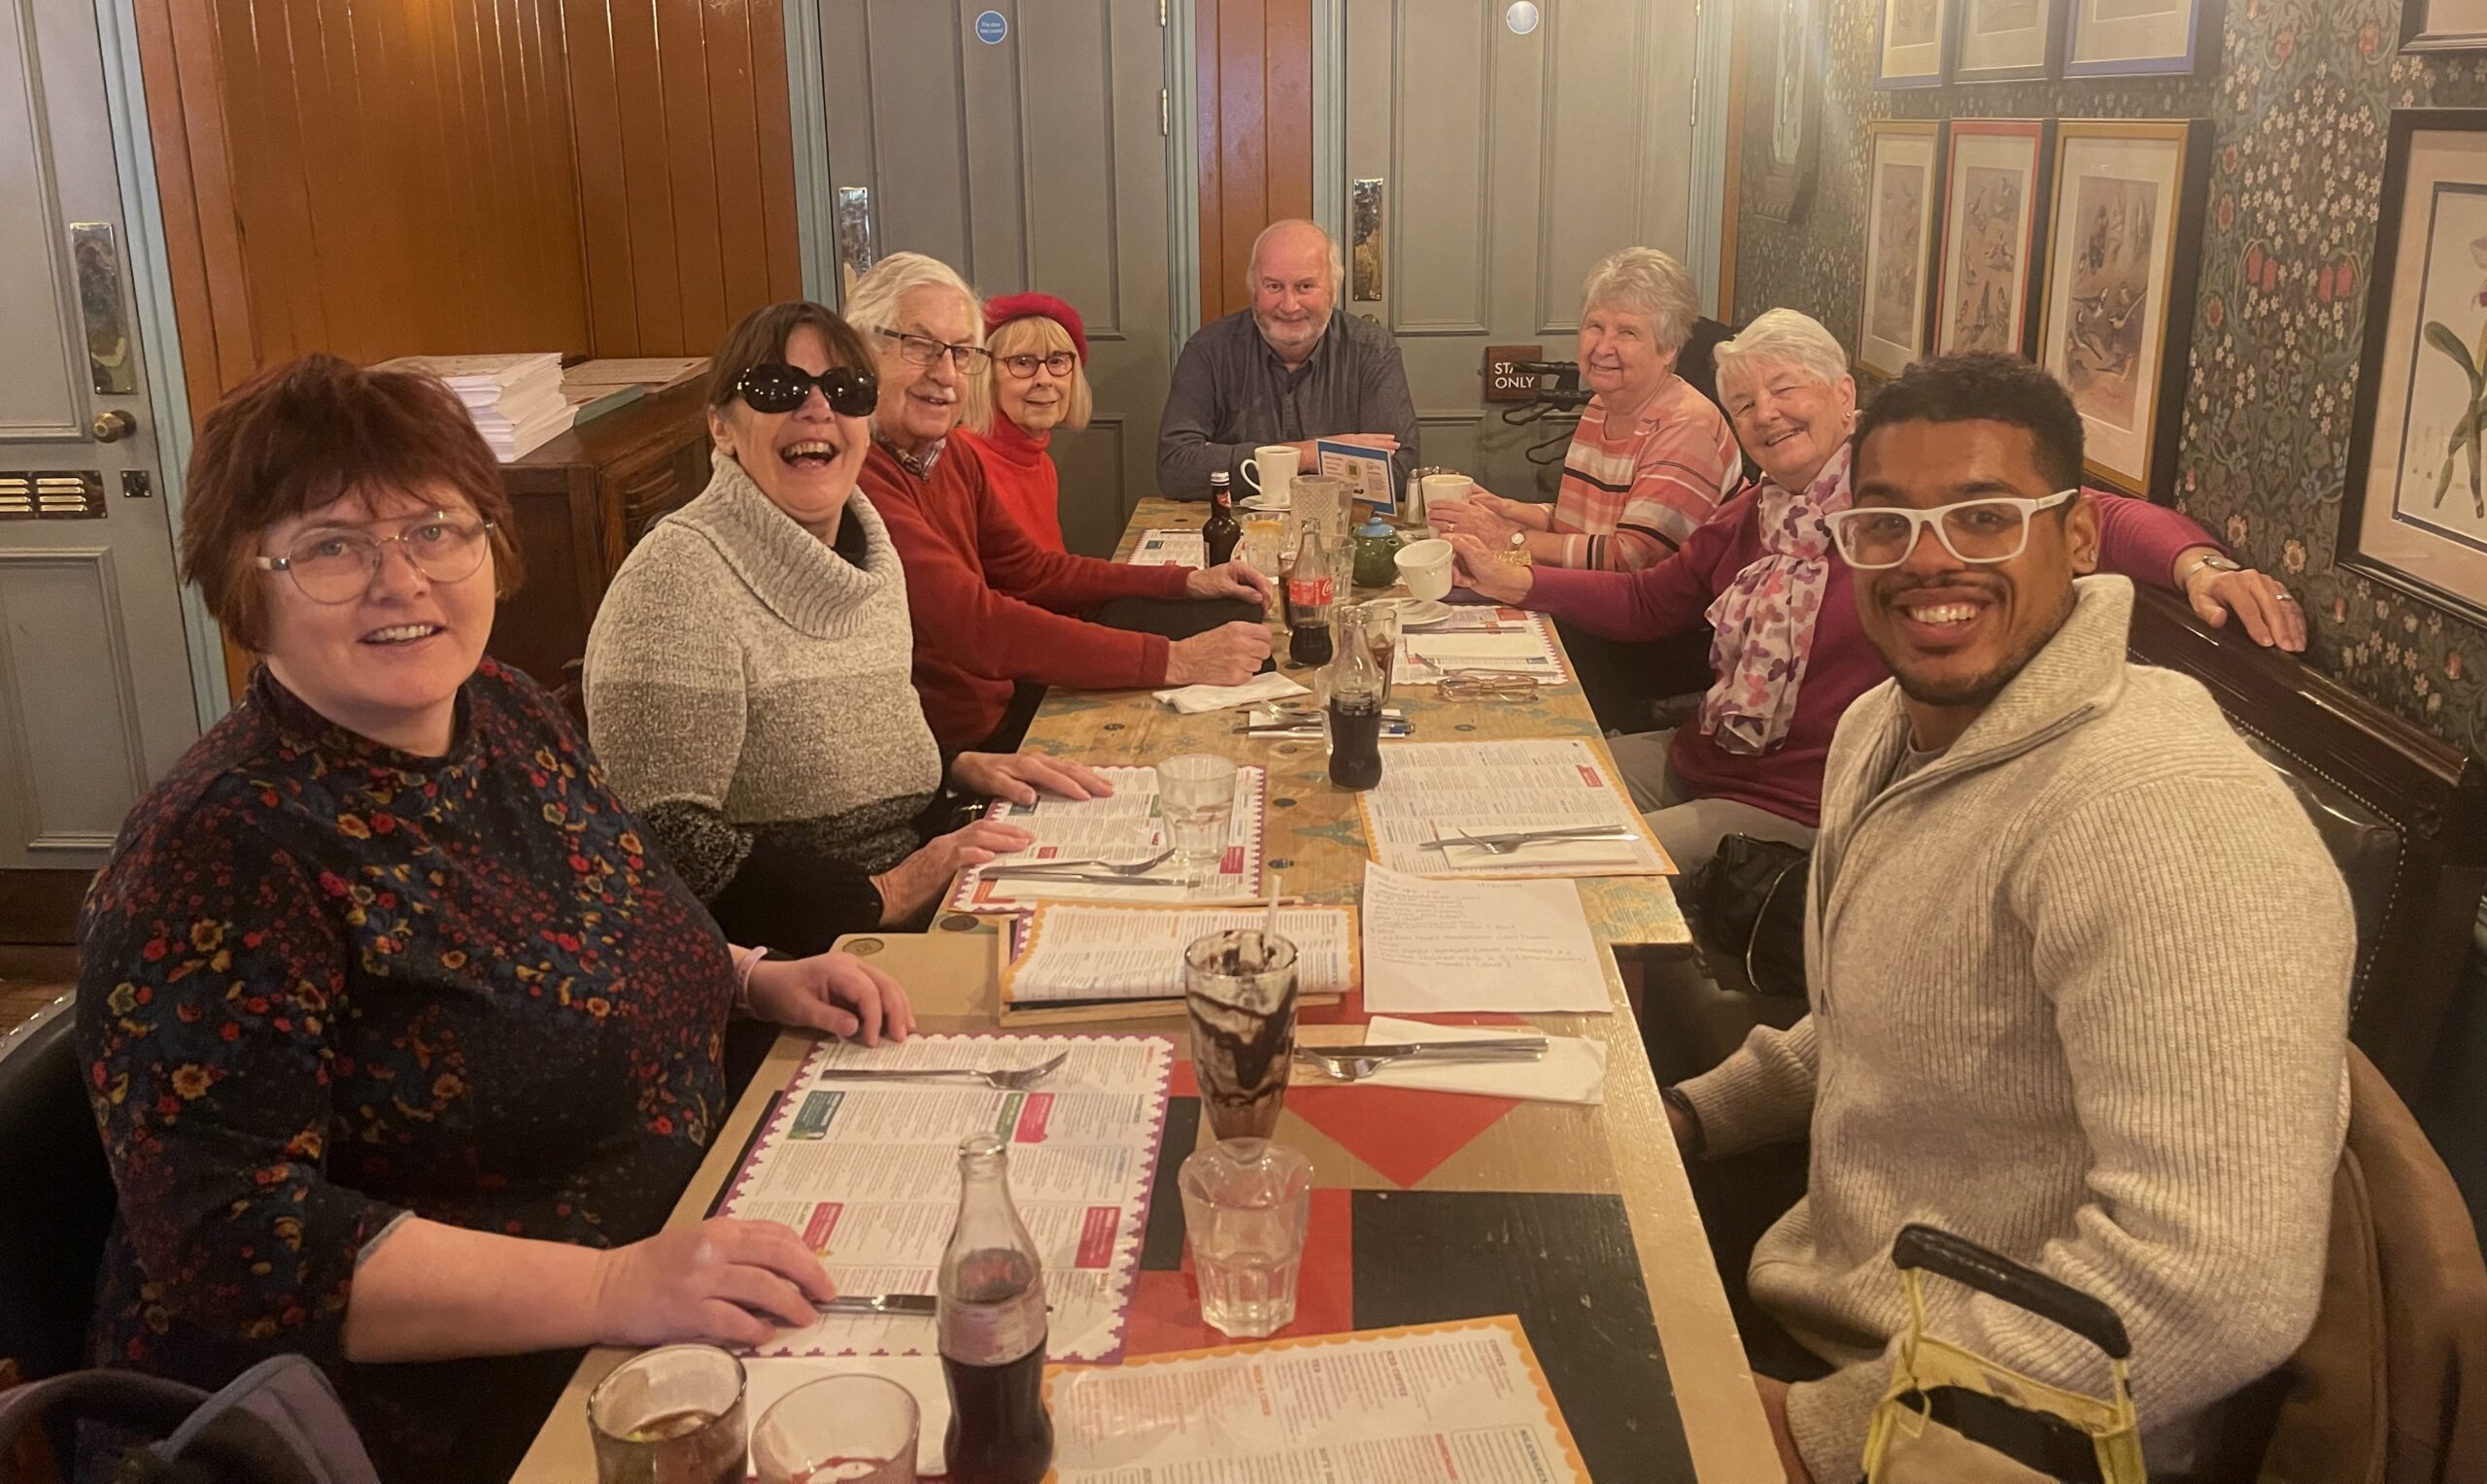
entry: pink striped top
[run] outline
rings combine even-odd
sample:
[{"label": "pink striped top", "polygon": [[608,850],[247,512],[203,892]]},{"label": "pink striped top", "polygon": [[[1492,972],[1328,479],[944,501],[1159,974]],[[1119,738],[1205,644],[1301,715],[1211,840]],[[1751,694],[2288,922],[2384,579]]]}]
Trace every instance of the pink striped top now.
[{"label": "pink striped top", "polygon": [[1672,375],[1636,420],[1609,433],[1602,398],[1591,398],[1567,452],[1550,528],[1564,539],[1560,566],[1634,572],[1670,557],[1732,489],[1742,467],[1738,445],[1722,412],[1681,377]]}]

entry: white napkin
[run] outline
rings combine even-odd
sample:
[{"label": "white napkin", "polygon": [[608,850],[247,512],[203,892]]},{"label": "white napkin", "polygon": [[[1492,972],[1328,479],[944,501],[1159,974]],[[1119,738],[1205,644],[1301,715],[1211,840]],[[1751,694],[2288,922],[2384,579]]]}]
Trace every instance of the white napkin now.
[{"label": "white napkin", "polygon": [[1226,687],[1199,685],[1154,691],[1154,698],[1173,707],[1180,714],[1191,715],[1309,693],[1308,689],[1275,670],[1240,686]]},{"label": "white napkin", "polygon": [[[1386,1064],[1363,1084],[1590,1105],[1602,1104],[1607,1048],[1602,1041],[1580,1037],[1549,1036],[1547,1055],[1539,1062],[1437,1062],[1410,1060]],[[1393,1044],[1420,1041],[1501,1038],[1533,1032],[1526,1027],[1454,1027],[1377,1015],[1368,1025],[1367,1044]]]}]

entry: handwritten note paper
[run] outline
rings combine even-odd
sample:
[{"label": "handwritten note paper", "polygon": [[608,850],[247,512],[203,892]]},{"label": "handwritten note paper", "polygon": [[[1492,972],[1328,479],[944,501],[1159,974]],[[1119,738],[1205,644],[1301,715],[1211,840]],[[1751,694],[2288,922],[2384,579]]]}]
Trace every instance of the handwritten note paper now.
[{"label": "handwritten note paper", "polygon": [[1608,1012],[1613,1005],[1600,956],[1573,884],[1562,880],[1497,882],[1424,879],[1396,872],[1368,861],[1362,901],[1365,1007],[1369,1014]]}]

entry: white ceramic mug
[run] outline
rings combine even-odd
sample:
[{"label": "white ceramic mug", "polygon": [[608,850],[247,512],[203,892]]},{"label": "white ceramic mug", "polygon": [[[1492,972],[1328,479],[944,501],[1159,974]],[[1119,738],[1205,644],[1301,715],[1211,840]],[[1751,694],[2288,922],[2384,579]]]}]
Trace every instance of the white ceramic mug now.
[{"label": "white ceramic mug", "polygon": [[1453,549],[1448,540],[1431,539],[1414,542],[1401,548],[1393,558],[1412,597],[1420,600],[1438,600],[1447,596],[1452,585]]},{"label": "white ceramic mug", "polygon": [[1300,471],[1301,452],[1292,445],[1257,446],[1252,456],[1245,459],[1241,466],[1242,477],[1257,491],[1281,506],[1290,501],[1292,482]]},{"label": "white ceramic mug", "polygon": [[1430,512],[1447,503],[1461,503],[1468,499],[1475,487],[1469,476],[1456,473],[1430,474],[1421,481],[1425,511]]}]

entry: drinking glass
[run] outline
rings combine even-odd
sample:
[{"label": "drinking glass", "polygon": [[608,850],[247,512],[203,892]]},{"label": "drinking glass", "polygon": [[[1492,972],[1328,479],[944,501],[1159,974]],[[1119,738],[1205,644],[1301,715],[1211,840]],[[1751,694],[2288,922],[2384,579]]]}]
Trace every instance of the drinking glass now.
[{"label": "drinking glass", "polygon": [[766,1411],[751,1435],[751,1456],[764,1484],[915,1484],[920,1417],[918,1405],[908,1389],[883,1376],[851,1372],[810,1381],[789,1392]]},{"label": "drinking glass", "polygon": [[719,1348],[686,1344],[656,1348],[627,1361],[598,1384],[588,1400],[587,1409],[597,1467],[597,1484],[742,1484],[746,1458],[745,1375],[739,1360]]},{"label": "drinking glass", "polygon": [[1194,887],[1205,887],[1215,876],[1215,869],[1226,852],[1233,813],[1237,766],[1231,759],[1209,755],[1188,755],[1164,760],[1157,767],[1160,804],[1176,860]]},{"label": "drinking glass", "polygon": [[1218,1140],[1270,1137],[1282,1107],[1294,1048],[1297,1001],[1297,950],[1289,940],[1255,929],[1231,929],[1196,938],[1184,952],[1184,980],[1193,1059],[1205,1115]]},{"label": "drinking glass", "polygon": [[1312,1172],[1311,1161],[1301,1153],[1264,1138],[1220,1140],[1192,1154],[1179,1168],[1178,1184],[1205,1322],[1233,1338],[1262,1338],[1286,1326],[1295,1317],[1299,1272],[1308,1230]]}]

